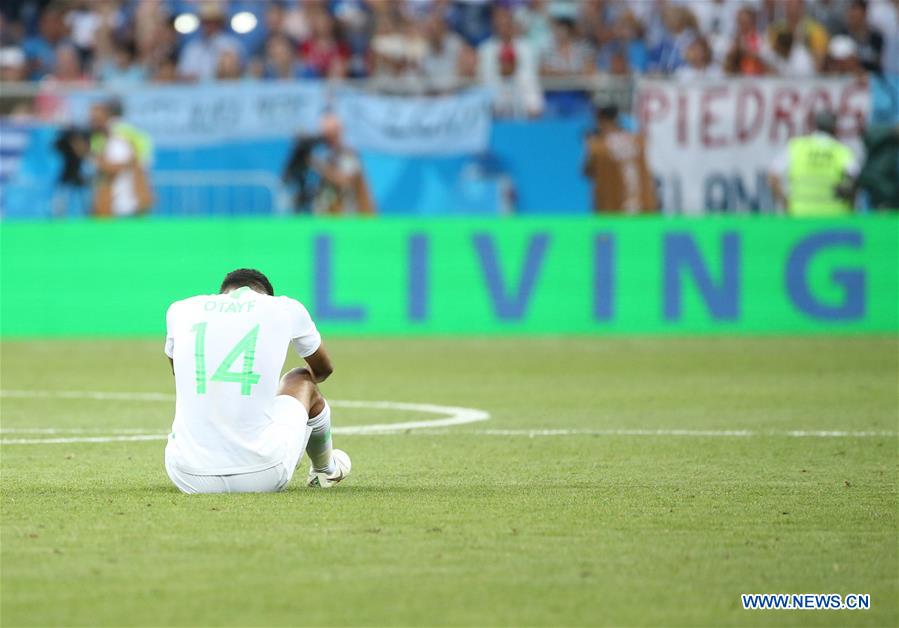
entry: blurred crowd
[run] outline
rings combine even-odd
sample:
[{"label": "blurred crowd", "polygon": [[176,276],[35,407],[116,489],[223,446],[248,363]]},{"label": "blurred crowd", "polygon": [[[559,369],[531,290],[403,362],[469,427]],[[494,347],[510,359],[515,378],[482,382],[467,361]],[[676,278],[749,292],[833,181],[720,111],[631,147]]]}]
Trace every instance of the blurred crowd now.
[{"label": "blurred crowd", "polygon": [[861,72],[899,73],[899,0],[368,0],[5,0],[0,6],[0,79],[7,81],[40,81],[71,85],[102,84],[121,87],[148,81],[162,83],[220,80],[317,78],[322,79],[370,78],[416,90],[441,91],[475,79],[509,95],[497,104],[535,114],[542,106],[541,82],[548,78],[585,78],[599,73],[618,76],[657,75],[687,80],[705,77],[774,75],[794,78]]}]

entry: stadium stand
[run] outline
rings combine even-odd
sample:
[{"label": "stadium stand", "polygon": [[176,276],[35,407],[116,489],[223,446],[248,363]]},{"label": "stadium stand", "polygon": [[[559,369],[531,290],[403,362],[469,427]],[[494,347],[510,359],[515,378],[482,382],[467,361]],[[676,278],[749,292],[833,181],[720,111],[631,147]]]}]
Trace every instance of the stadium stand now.
[{"label": "stadium stand", "polygon": [[[586,212],[590,207],[588,183],[581,178],[584,138],[594,127],[593,108],[612,103],[621,111],[624,130],[649,132],[652,120],[653,83],[699,91],[708,82],[760,80],[762,88],[782,80],[805,88],[796,97],[802,116],[810,120],[815,108],[834,108],[842,135],[861,154],[863,128],[848,129],[850,117],[891,125],[899,116],[899,4],[893,0],[746,0],[670,0],[577,2],[573,0],[117,0],[9,0],[0,7],[0,112],[11,138],[19,137],[23,125],[84,126],[88,106],[70,94],[90,93],[97,99],[168,88],[211,94],[263,93],[288,85],[320,85],[325,109],[341,99],[332,90],[361,89],[360,93],[412,97],[453,96],[475,87],[490,95],[493,116],[489,144],[455,153],[455,160],[420,151],[419,164],[397,163],[396,150],[371,149],[348,124],[349,143],[359,150],[378,205],[393,213]],[[203,151],[210,137],[173,152],[163,137],[150,169],[159,190],[155,213],[191,213],[193,205],[218,203],[217,213],[292,212],[296,192],[280,180],[294,138],[270,146],[258,135],[253,167],[240,163],[240,147],[231,146],[211,156]],[[756,163],[754,171],[702,174],[693,191],[682,192],[683,180],[660,172],[661,146],[648,141],[648,158],[656,180],[658,204],[665,212],[774,210],[774,199],[765,182],[768,164]],[[2,177],[13,186],[1,201],[4,217],[19,215],[15,198],[30,198],[26,214],[55,214],[40,175],[12,176],[19,165],[37,162],[23,153],[30,142],[12,142],[3,147]],[[544,152],[559,156],[560,191],[545,190],[547,176],[530,177],[532,166],[522,158],[536,137],[553,138]],[[770,137],[778,135],[779,93],[774,87],[753,102],[771,116]],[[864,83],[874,104],[854,107],[850,84]],[[156,130],[126,102],[125,118],[158,139]],[[794,121],[769,151],[778,153],[787,139],[811,127]],[[403,183],[421,177],[438,181],[439,193]],[[698,110],[721,95],[711,88],[696,97]],[[679,108],[677,121],[713,115]],[[297,124],[289,132],[317,133],[313,124]],[[745,105],[738,94],[730,109],[738,119]],[[286,87],[281,102],[302,98]],[[829,94],[805,107],[824,90]]]}]

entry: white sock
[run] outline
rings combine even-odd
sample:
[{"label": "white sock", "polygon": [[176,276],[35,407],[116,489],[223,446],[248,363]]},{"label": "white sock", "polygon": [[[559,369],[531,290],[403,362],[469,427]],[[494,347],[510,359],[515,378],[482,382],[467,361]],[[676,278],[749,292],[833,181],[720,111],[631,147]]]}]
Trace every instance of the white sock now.
[{"label": "white sock", "polygon": [[334,464],[331,431],[331,413],[329,405],[325,402],[324,409],[316,416],[309,419],[307,425],[312,429],[306,445],[306,452],[310,459],[314,470],[319,473],[332,474],[336,469]]}]

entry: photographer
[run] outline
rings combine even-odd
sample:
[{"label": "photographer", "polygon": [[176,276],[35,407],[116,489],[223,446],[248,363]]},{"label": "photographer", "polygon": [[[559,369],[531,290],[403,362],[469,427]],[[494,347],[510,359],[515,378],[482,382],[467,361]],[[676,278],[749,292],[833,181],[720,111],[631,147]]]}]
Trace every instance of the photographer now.
[{"label": "photographer", "polygon": [[596,109],[597,132],[587,138],[586,155],[582,174],[593,182],[593,208],[596,213],[608,213],[629,215],[655,212],[657,207],[654,184],[647,162],[645,140],[642,135],[627,132],[618,125],[618,106],[607,104]]},{"label": "photographer", "polygon": [[320,134],[316,136],[300,136],[297,140],[285,167],[282,177],[286,184],[295,186],[294,209],[295,213],[338,214],[361,214],[370,215],[376,213],[365,177],[361,160],[355,152],[343,143],[341,122],[334,114],[327,114],[322,118]]},{"label": "photographer", "polygon": [[154,201],[153,191],[150,183],[148,171],[152,161],[153,142],[147,133],[124,121],[122,104],[116,100],[93,103],[90,112],[90,120],[93,133],[91,140],[91,153],[96,169],[94,185],[93,214],[98,217],[125,217],[143,215],[150,211]]},{"label": "photographer", "polygon": [[293,211],[298,214],[308,214],[312,212],[312,205],[319,183],[318,178],[310,167],[311,156],[314,149],[325,140],[319,135],[299,135],[295,142],[282,174],[282,181],[293,190]]},{"label": "photographer", "polygon": [[89,186],[90,176],[88,172],[90,146],[89,131],[72,127],[61,130],[54,144],[54,148],[59,154],[62,160],[62,166],[53,200],[53,213],[55,217],[69,216],[82,217],[90,214],[90,190]]}]

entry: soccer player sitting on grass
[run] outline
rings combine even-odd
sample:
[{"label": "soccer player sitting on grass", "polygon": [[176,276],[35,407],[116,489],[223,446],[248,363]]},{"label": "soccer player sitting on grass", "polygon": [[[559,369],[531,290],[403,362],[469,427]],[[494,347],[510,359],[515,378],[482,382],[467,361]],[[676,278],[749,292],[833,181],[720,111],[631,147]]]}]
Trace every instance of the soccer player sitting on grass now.
[{"label": "soccer player sitting on grass", "polygon": [[[283,489],[290,480],[305,449],[312,463],[306,485],[329,488],[350,474],[350,458],[343,452],[332,448],[330,408],[316,386],[333,372],[331,361],[313,321],[303,304],[285,296],[275,297],[270,281],[257,270],[239,269],[227,274],[218,294],[196,296],[173,303],[167,311],[167,334],[165,351],[172,365],[176,388],[176,414],[165,452],[165,468],[172,482],[184,493],[274,492]],[[294,368],[279,379],[289,344],[306,360],[308,368]]]}]

